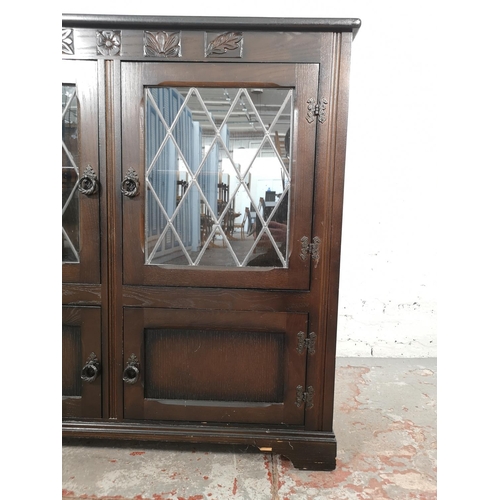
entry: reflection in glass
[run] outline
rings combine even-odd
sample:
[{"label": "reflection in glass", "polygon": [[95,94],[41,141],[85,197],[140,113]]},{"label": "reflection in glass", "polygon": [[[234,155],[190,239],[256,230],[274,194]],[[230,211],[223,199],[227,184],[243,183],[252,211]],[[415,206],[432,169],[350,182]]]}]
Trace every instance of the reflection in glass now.
[{"label": "reflection in glass", "polygon": [[63,85],[62,90],[62,262],[79,262],[79,192],[77,188],[79,176],[78,171],[79,160],[78,139],[78,113],[75,86]]},{"label": "reflection in glass", "polygon": [[250,266],[287,268],[288,264],[288,240],[290,172],[290,152],[289,141],[292,124],[293,90],[286,88],[249,89],[245,88],[176,88],[156,87],[146,89],[146,228],[146,264],[161,265],[220,266],[241,267]]}]

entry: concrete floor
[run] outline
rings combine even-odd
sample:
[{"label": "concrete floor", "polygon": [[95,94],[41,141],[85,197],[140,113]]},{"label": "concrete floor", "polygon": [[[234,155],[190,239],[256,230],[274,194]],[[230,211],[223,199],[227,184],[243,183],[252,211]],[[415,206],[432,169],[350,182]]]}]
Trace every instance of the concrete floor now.
[{"label": "concrete floor", "polygon": [[158,443],[106,443],[98,441],[67,441],[62,446],[62,499],[129,500],[348,500],[406,499],[429,500],[437,498],[436,359],[339,358],[337,362],[336,402],[334,428],[338,443],[337,470],[330,472],[299,471],[293,468],[288,460],[280,456],[247,450],[237,447]]}]

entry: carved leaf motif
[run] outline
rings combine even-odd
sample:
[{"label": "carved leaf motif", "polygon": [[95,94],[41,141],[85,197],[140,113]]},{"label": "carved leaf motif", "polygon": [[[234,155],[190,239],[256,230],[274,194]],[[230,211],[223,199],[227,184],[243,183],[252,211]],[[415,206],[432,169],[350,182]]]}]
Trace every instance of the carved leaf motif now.
[{"label": "carved leaf motif", "polygon": [[153,56],[174,57],[179,55],[180,47],[180,37],[178,32],[169,34],[163,31],[155,32],[145,31],[145,47],[146,55]]},{"label": "carved leaf motif", "polygon": [[234,50],[240,47],[240,42],[243,37],[241,32],[228,32],[222,34],[218,36],[208,44],[206,52],[207,56],[213,54],[223,54],[230,50]]},{"label": "carved leaf motif", "polygon": [[72,30],[73,29],[67,28],[63,28],[62,31],[62,53],[65,54],[72,54],[74,53],[73,49]]}]

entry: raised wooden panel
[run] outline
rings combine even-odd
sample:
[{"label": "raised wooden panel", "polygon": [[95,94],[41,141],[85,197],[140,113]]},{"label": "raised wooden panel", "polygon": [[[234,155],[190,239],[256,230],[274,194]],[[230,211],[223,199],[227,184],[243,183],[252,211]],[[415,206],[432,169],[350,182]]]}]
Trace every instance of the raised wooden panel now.
[{"label": "raised wooden panel", "polygon": [[81,329],[79,326],[63,325],[62,330],[62,382],[62,392],[63,396],[74,396],[81,397],[82,393],[82,381],[80,376],[82,355],[81,354]]},{"label": "raised wooden panel", "polygon": [[145,397],[149,399],[174,399],[220,401],[265,402],[282,403],[284,399],[284,367],[283,363],[285,343],[284,333],[277,333],[213,330],[195,330],[153,329],[147,328],[144,332],[144,349],[146,361],[144,389]]}]

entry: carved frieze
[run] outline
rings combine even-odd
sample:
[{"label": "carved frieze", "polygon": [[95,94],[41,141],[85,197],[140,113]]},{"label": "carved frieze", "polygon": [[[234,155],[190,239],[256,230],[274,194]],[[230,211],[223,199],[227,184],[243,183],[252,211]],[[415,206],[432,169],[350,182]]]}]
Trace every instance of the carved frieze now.
[{"label": "carved frieze", "polygon": [[96,31],[97,45],[97,53],[101,55],[108,56],[112,56],[119,55],[121,50],[121,31],[102,30]]},{"label": "carved frieze", "polygon": [[[177,58],[182,57],[182,31],[171,32],[160,30],[156,31],[144,30],[142,34],[142,57]],[[242,58],[244,37],[242,32],[237,31],[217,32],[205,31],[203,53],[206,58]],[[134,50],[141,49],[140,43],[137,47],[134,39],[136,35],[131,35],[120,30],[95,30],[96,40],[96,52],[98,56],[111,57],[118,57],[122,56],[123,37],[129,36],[127,47],[130,56]],[[75,37],[75,30],[71,28],[62,28],[62,55],[75,55],[74,41]],[[83,52],[88,50],[88,45],[80,48]],[[81,37],[78,29],[76,29],[77,38]]]},{"label": "carved frieze", "polygon": [[205,32],[205,57],[242,57],[243,40],[243,36],[242,32],[235,32],[213,33]]},{"label": "carved frieze", "polygon": [[181,57],[181,39],[180,32],[173,32],[169,33],[164,31],[144,31],[144,55],[154,57]]},{"label": "carved frieze", "polygon": [[73,35],[73,30],[70,28],[62,28],[62,54],[72,55],[74,54]]}]

